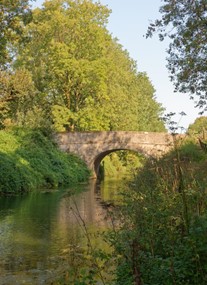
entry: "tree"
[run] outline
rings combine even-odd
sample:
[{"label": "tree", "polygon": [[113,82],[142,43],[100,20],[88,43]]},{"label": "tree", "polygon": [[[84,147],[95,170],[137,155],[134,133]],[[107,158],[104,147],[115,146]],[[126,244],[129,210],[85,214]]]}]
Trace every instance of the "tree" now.
[{"label": "tree", "polygon": [[165,128],[163,122],[160,118],[163,113],[164,109],[156,100],[155,94],[155,90],[146,73],[139,73],[136,79],[136,86],[139,96],[137,96],[137,111],[138,117],[137,115],[138,120],[137,125],[138,123],[138,130],[143,131],[165,131]]},{"label": "tree", "polygon": [[160,105],[155,99],[155,91],[149,79],[145,73],[137,72],[137,65],[135,61],[129,57],[129,55],[116,40],[112,40],[108,49],[106,58],[108,63],[106,80],[107,84],[107,93],[110,100],[105,100],[104,110],[106,110],[105,115],[109,122],[110,126],[110,130],[150,131],[163,131],[165,130],[163,122],[158,119],[163,111]]},{"label": "tree", "polygon": [[43,123],[46,127],[46,118],[48,115],[48,111],[47,104],[44,100],[44,96],[39,92],[35,88],[31,75],[26,69],[19,69],[14,72],[10,73],[7,71],[1,71],[0,74],[0,129],[10,126],[21,126],[38,127],[42,127]]},{"label": "tree", "polygon": [[19,40],[21,37],[24,25],[25,24],[29,21],[30,17],[30,11],[29,0],[15,0],[11,1],[5,0],[1,0],[0,3],[0,69],[4,68],[8,64],[11,59],[11,55],[9,45]]},{"label": "tree", "polygon": [[[76,1],[52,0],[44,3],[43,8],[34,10],[33,15],[33,20],[27,27],[25,31],[25,37],[30,37],[30,41],[20,46],[18,59],[15,66],[24,66],[32,72],[34,81],[36,86],[39,91],[45,93],[49,102],[54,105],[69,109],[71,114],[69,128],[79,128],[78,123],[75,119],[81,117],[72,115],[81,112],[90,113],[86,111],[92,107],[96,108],[101,105],[106,95],[105,71],[106,73],[105,63],[106,47],[110,37],[105,27],[109,11],[106,7],[91,1]],[[68,125],[67,121],[64,125]]]},{"label": "tree", "polygon": [[198,118],[194,121],[194,123],[189,125],[187,133],[191,135],[194,135],[204,137],[202,138],[206,139],[205,134],[206,136],[207,126],[207,118],[206,116],[202,116]]},{"label": "tree", "polygon": [[207,110],[207,32],[207,4],[206,0],[164,0],[165,4],[160,9],[160,13],[162,14],[162,18],[156,21],[149,26],[147,34],[147,37],[151,37],[157,30],[160,40],[164,40],[164,38],[169,37],[171,41],[168,50],[168,68],[171,74],[170,78],[175,83],[175,91],[179,91],[185,93],[189,93],[191,99],[199,98],[195,105],[203,110],[201,111]]},{"label": "tree", "polygon": [[[162,110],[160,105],[155,101],[153,88],[146,75],[138,73],[136,64],[118,42],[107,32],[106,25],[110,11],[107,7],[89,0],[50,0],[43,3],[43,8],[33,10],[32,20],[24,30],[24,39],[18,46],[18,55],[15,63],[15,67],[28,69],[32,76],[36,89],[44,95],[50,107],[54,128],[59,131],[86,130],[164,130],[164,124],[159,122],[159,117]],[[152,125],[148,120],[152,117]]]}]

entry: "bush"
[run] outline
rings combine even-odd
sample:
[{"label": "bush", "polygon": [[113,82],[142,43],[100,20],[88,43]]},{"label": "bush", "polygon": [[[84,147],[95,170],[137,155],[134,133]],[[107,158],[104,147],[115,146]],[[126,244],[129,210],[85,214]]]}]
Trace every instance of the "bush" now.
[{"label": "bush", "polygon": [[83,161],[81,161],[78,157],[61,152],[56,146],[52,139],[38,130],[28,130],[17,129],[9,131],[0,131],[0,193],[15,193],[24,192],[41,187],[45,187],[52,188],[62,186],[71,185],[75,183],[86,181],[89,176],[89,171]]}]

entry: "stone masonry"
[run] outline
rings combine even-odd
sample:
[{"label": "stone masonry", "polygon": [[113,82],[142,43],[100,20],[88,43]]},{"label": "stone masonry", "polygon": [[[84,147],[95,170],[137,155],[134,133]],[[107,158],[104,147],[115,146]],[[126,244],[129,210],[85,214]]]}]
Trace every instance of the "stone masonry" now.
[{"label": "stone masonry", "polygon": [[118,131],[99,131],[95,132],[70,132],[58,133],[55,137],[58,144],[61,150],[67,152],[75,154],[85,161],[87,165],[91,170],[94,177],[97,175],[100,163],[103,158],[108,154],[115,151],[122,150],[130,150],[138,152],[146,156],[150,157],[160,157],[171,149],[174,145],[174,140],[175,136],[167,133],[149,132]]}]

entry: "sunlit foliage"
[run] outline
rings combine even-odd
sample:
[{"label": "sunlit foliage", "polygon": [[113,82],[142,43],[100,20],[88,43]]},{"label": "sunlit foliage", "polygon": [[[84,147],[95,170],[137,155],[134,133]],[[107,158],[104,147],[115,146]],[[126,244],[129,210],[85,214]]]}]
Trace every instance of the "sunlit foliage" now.
[{"label": "sunlit foliage", "polygon": [[170,38],[170,42],[168,50],[168,68],[171,74],[171,78],[174,82],[176,91],[187,93],[196,100],[196,105],[203,110],[206,110],[207,95],[207,17],[207,4],[206,0],[190,0],[192,1],[184,0],[165,0],[163,5],[161,6],[160,11],[162,17],[150,25],[148,29],[147,36],[151,36],[158,31],[160,40],[164,40],[165,37]]}]

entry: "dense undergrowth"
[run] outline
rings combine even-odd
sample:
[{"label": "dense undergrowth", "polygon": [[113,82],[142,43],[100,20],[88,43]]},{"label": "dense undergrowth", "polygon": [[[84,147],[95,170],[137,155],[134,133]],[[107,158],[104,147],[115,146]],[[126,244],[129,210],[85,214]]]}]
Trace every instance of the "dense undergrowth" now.
[{"label": "dense undergrowth", "polygon": [[75,183],[86,181],[89,176],[89,172],[85,164],[78,158],[72,155],[66,154],[58,150],[51,137],[38,130],[30,130],[14,129],[9,131],[0,130],[0,194],[20,193],[43,187],[44,188],[53,188],[61,186],[71,185]]},{"label": "dense undergrowth", "polygon": [[124,202],[118,213],[118,217],[122,227],[112,231],[109,238],[111,243],[115,249],[114,256],[118,256],[117,265],[116,280],[114,284],[119,285],[159,285],[163,284],[168,285],[202,285],[207,284],[207,180],[206,172],[207,166],[207,154],[201,150],[198,144],[192,141],[187,141],[180,145],[176,146],[175,150],[161,159],[148,161],[144,167],[137,174],[133,182],[124,194]]}]

